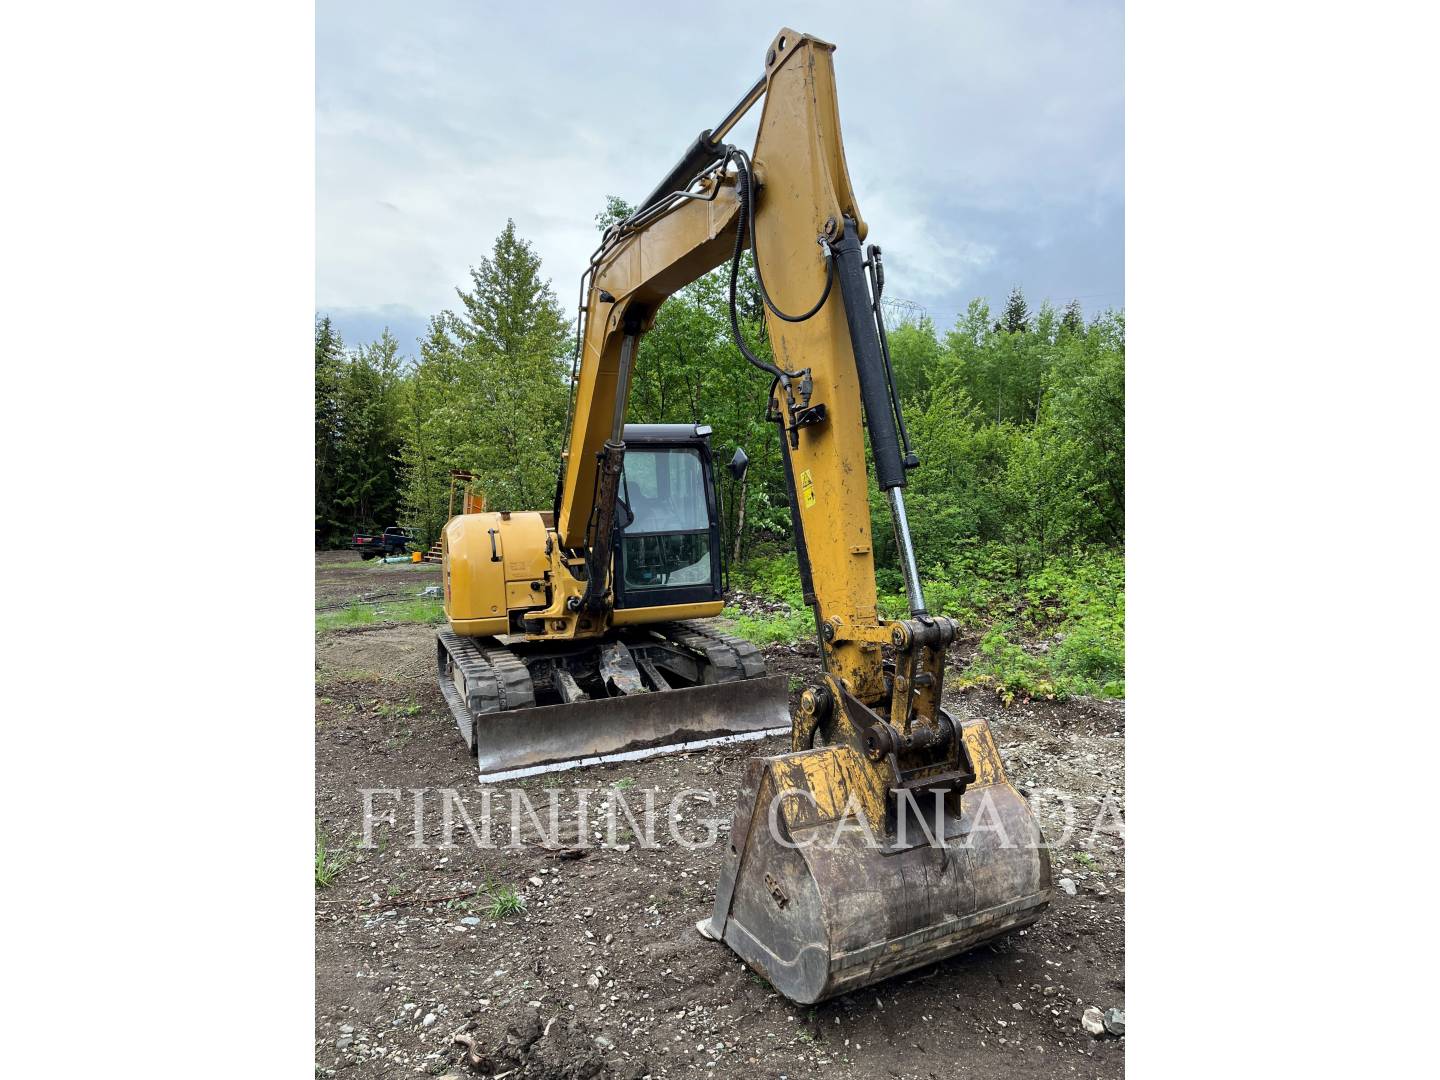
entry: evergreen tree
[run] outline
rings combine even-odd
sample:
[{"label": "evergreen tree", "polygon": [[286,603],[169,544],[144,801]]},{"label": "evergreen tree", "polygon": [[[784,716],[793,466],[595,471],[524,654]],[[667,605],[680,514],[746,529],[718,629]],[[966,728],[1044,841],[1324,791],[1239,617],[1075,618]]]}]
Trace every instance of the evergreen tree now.
[{"label": "evergreen tree", "polygon": [[335,541],[338,524],[335,519],[335,494],[340,422],[339,383],[344,364],[343,344],[328,315],[315,320],[315,368],[314,383],[315,405],[315,540],[317,547],[328,547]]},{"label": "evergreen tree", "polygon": [[482,259],[479,267],[471,269],[472,290],[456,289],[464,309],[453,325],[462,343],[478,346],[480,352],[511,357],[535,357],[553,360],[563,354],[569,327],[549,280],[540,278],[541,261],[529,243],[518,237],[513,219],[509,219],[496,241],[491,257]]},{"label": "evergreen tree", "polygon": [[349,356],[340,376],[338,387],[341,427],[337,448],[335,504],[337,524],[342,535],[351,528],[374,530],[396,524],[399,516],[400,490],[398,463],[401,444],[401,393],[402,365],[398,343],[387,327],[377,342],[362,346]]},{"label": "evergreen tree", "polygon": [[1021,288],[1019,285],[1013,287],[998,326],[1004,332],[1013,334],[1027,332],[1030,328],[1030,313]]},{"label": "evergreen tree", "polygon": [[548,508],[560,455],[560,438],[566,411],[571,330],[549,281],[541,276],[541,262],[529,243],[519,237],[512,219],[497,237],[491,254],[471,271],[471,290],[456,289],[462,305],[459,312],[446,311],[432,319],[404,403],[403,502],[406,519],[428,544],[438,536],[448,509],[450,470],[471,470],[489,505],[498,509],[535,510]]},{"label": "evergreen tree", "polygon": [[1083,313],[1078,300],[1072,299],[1065,307],[1061,321],[1061,332],[1074,336],[1082,334],[1084,330]]},{"label": "evergreen tree", "polygon": [[552,492],[560,450],[559,441],[568,402],[566,357],[570,352],[570,328],[548,279],[540,277],[541,262],[510,219],[496,240],[491,256],[471,271],[472,291],[457,290],[464,312],[447,316],[461,347],[461,378],[466,404],[477,410],[471,443],[474,467],[490,504],[502,509],[544,509]]},{"label": "evergreen tree", "polygon": [[451,336],[445,315],[431,316],[426,337],[420,341],[419,357],[406,383],[401,459],[403,479],[402,505],[405,523],[416,530],[418,540],[427,547],[438,539],[449,509],[449,474],[452,469],[471,469],[475,463],[462,448],[468,440],[460,429],[466,422],[459,377],[459,350]]}]

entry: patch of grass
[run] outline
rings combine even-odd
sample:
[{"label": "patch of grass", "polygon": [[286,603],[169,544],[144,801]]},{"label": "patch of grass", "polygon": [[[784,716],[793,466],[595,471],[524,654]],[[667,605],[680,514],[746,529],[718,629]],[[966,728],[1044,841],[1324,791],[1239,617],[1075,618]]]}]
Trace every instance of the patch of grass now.
[{"label": "patch of grass", "polygon": [[981,640],[977,657],[960,675],[959,686],[992,686],[1008,706],[1016,696],[1053,699],[1085,694],[1108,699],[1125,697],[1123,620],[1103,612],[1089,613],[1063,622],[1058,641],[1046,650],[1028,649],[1015,639],[1021,637],[1013,623],[996,623]]},{"label": "patch of grass", "polygon": [[489,919],[497,921],[524,912],[526,905],[524,897],[515,891],[513,887],[506,885],[490,886],[487,893],[490,905],[484,910]]},{"label": "patch of grass", "polygon": [[365,625],[376,621],[375,607],[353,601],[344,608],[337,611],[319,613],[316,617],[316,630],[320,631],[352,626]]},{"label": "patch of grass", "polygon": [[[975,682],[990,682],[1007,702],[1018,692],[1034,697],[1086,695],[1123,699],[1125,692],[1124,620],[1125,610],[1123,553],[1109,548],[1089,550],[1053,559],[1017,584],[1008,599],[1008,619],[994,624],[981,643],[981,655],[961,677]],[[1024,650],[1015,640],[1038,636],[1049,639],[1048,649]]]},{"label": "patch of grass", "polygon": [[395,730],[387,739],[383,747],[388,750],[402,748],[408,744],[414,733],[413,729],[407,727]]},{"label": "patch of grass", "polygon": [[1122,596],[1119,613],[1094,612],[1074,621],[1053,651],[1054,667],[1059,678],[1077,692],[1108,698],[1123,698],[1125,694],[1123,600]]},{"label": "patch of grass", "polygon": [[430,623],[438,623],[444,621],[443,601],[438,598],[416,598],[405,601],[400,601],[386,604],[384,610],[386,621]]},{"label": "patch of grass", "polygon": [[315,846],[315,885],[317,889],[329,888],[340,874],[353,860],[353,854],[347,850],[331,848],[323,834],[317,830]]},{"label": "patch of grass", "polygon": [[[364,668],[350,667],[331,670],[322,670],[316,673],[315,684],[317,690],[326,689],[350,683],[380,683],[398,685],[406,685],[406,681],[393,674],[388,674]],[[335,704],[332,698],[328,703]]]},{"label": "patch of grass", "polygon": [[443,603],[440,599],[417,598],[413,599],[366,603],[353,601],[344,608],[337,611],[321,613],[316,616],[316,631],[319,632],[380,623],[438,623],[444,620]]},{"label": "patch of grass", "polygon": [[628,789],[634,786],[635,782],[634,778],[627,777],[617,781],[612,785],[613,787],[621,790]]}]

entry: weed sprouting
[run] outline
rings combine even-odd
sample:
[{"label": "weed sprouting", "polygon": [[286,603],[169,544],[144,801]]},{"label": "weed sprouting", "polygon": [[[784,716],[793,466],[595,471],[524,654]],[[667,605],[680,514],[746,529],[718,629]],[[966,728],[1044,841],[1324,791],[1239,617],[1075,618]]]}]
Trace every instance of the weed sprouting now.
[{"label": "weed sprouting", "polygon": [[330,847],[324,835],[317,830],[315,846],[315,888],[330,888],[340,873],[354,860],[351,851],[342,849],[338,850]]},{"label": "weed sprouting", "polygon": [[497,921],[524,912],[526,905],[524,897],[515,891],[513,887],[507,885],[495,886],[486,886],[489,903],[485,913],[489,918]]}]

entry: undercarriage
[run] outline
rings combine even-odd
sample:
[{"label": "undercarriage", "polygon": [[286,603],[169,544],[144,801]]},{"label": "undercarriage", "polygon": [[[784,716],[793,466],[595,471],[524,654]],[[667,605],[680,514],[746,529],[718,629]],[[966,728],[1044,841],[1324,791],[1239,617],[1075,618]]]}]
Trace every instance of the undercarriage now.
[{"label": "undercarriage", "polygon": [[790,731],[785,677],[766,677],[763,657],[753,644],[698,622],[673,622],[620,630],[599,639],[553,643],[508,636],[473,638],[442,630],[437,635],[438,682],[465,741],[478,760],[481,780],[498,781],[608,761],[618,761],[780,734]]}]

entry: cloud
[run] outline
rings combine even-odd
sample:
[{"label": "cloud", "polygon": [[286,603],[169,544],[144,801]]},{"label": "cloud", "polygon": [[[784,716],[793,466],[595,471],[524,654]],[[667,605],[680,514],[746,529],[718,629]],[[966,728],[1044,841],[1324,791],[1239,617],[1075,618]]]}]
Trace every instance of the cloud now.
[{"label": "cloud", "polygon": [[[635,200],[648,191],[700,129],[713,125],[760,71],[761,53],[780,25],[767,4],[726,5],[724,15],[658,4],[631,5],[623,20],[602,5],[486,5],[441,1],[417,7],[361,0],[320,0],[317,11],[317,309],[330,312],[349,341],[365,340],[388,321],[408,349],[430,313],[455,305],[455,292],[510,216],[538,252],[564,306],[573,310],[580,272],[597,239],[593,219],[609,193]],[[920,3],[887,5],[835,2],[787,6],[789,24],[833,42],[848,162],[863,212],[887,259],[887,293],[924,304],[944,327],[977,294],[998,303],[1015,283],[1033,299],[1082,297],[1087,310],[1123,304],[1123,13],[1120,3]],[[753,137],[753,122],[734,133],[743,146]]]}]

